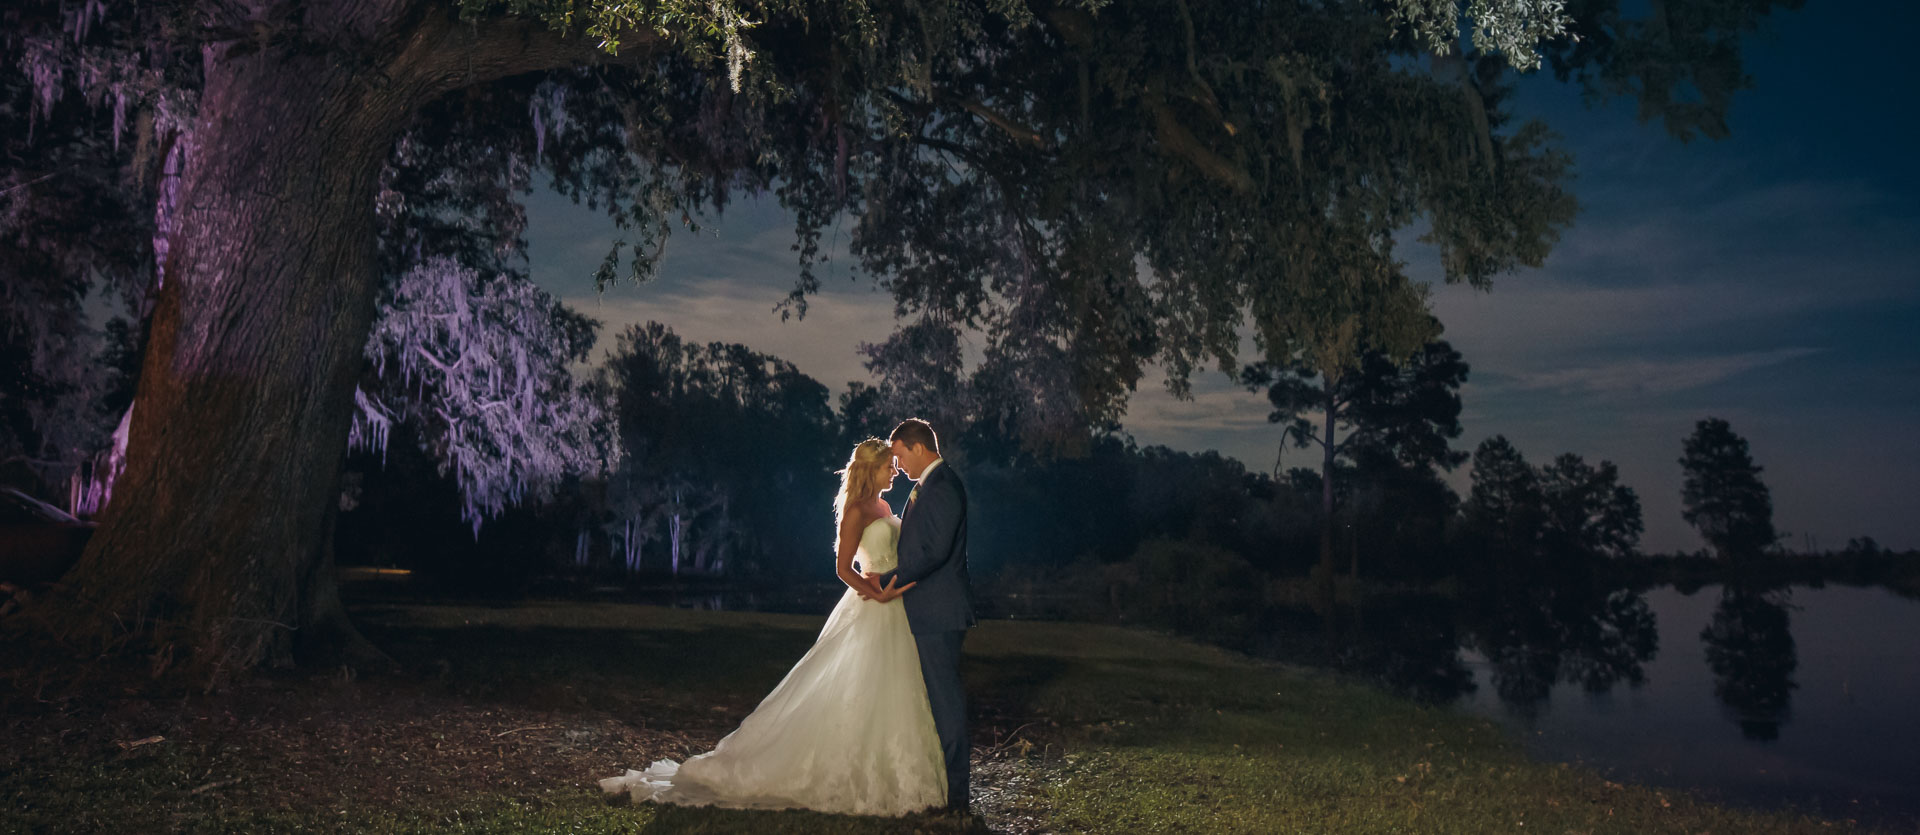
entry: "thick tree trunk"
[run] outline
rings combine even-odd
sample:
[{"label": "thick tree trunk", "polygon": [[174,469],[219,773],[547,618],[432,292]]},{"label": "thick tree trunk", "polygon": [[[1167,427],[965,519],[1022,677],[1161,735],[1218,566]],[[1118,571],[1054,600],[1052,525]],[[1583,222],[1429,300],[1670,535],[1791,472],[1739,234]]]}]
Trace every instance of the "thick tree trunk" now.
[{"label": "thick tree trunk", "polygon": [[394,140],[417,108],[444,92],[506,75],[595,60],[593,45],[547,33],[539,25],[501,20],[478,26],[456,24],[445,6],[416,0],[386,0],[311,11],[307,19],[328,21],[336,30],[301,33],[334,44],[357,44],[357,51],[313,50],[311,42],[241,49],[230,43],[205,48],[205,85],[182,179],[174,232],[137,394],[126,468],[85,554],[65,577],[68,593],[48,603],[47,620],[71,639],[89,633],[105,645],[148,644],[209,674],[292,660],[296,645],[331,660],[372,657],[343,614],[334,583],[330,534],[352,401],[379,286],[374,211],[378,172]]},{"label": "thick tree trunk", "polygon": [[189,651],[196,663],[217,671],[290,660],[295,636],[319,607],[308,607],[328,545],[324,528],[336,497],[352,392],[373,315],[378,282],[373,201],[379,165],[409,110],[328,57],[286,55],[269,49],[239,58],[208,58],[200,115],[181,182],[181,198],[134,410],[127,465],[92,543],[67,579],[85,608],[136,634],[150,629],[155,644]]}]

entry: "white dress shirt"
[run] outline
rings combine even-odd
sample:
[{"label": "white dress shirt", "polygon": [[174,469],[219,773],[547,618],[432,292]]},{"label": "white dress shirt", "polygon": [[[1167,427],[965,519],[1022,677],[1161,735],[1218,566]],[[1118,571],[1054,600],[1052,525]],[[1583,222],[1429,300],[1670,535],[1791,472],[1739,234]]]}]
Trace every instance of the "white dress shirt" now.
[{"label": "white dress shirt", "polygon": [[942,464],[944,459],[937,457],[934,461],[930,462],[923,471],[921,476],[915,480],[915,487],[910,491],[909,498],[909,506],[916,499],[920,486],[933,471],[934,469]]}]

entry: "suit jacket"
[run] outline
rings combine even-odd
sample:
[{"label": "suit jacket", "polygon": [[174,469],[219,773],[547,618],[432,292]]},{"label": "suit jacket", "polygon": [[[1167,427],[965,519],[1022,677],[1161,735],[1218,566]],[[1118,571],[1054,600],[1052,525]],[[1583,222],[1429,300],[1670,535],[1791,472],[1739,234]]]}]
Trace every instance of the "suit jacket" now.
[{"label": "suit jacket", "polygon": [[898,564],[894,574],[902,585],[915,581],[919,584],[902,597],[911,630],[916,634],[967,629],[975,624],[967,563],[967,501],[964,483],[950,462],[943,462],[918,485],[919,494],[904,514],[898,546]]}]

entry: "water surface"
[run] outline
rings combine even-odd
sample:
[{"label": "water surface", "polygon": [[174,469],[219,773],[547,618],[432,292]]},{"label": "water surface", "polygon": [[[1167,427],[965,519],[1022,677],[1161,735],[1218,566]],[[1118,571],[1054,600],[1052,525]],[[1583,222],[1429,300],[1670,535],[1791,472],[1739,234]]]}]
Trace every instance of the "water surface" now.
[{"label": "water surface", "polygon": [[1468,647],[1462,656],[1478,687],[1458,697],[1462,706],[1512,727],[1543,757],[1587,763],[1622,779],[1693,788],[1731,802],[1765,807],[1796,806],[1825,815],[1909,828],[1920,822],[1920,603],[1877,587],[1797,587],[1756,595],[1729,594],[1717,585],[1686,594],[1664,587],[1643,595],[1657,623],[1658,647],[1640,664],[1640,684],[1618,683],[1592,693],[1575,681],[1556,681],[1535,704],[1514,703],[1486,685],[1498,672],[1486,654]]}]

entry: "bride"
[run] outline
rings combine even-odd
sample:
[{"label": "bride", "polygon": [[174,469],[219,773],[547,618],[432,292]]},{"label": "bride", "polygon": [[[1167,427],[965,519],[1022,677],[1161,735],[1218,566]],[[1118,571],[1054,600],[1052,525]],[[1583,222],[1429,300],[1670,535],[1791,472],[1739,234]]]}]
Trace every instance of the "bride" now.
[{"label": "bride", "polygon": [[945,768],[915,643],[899,596],[915,584],[880,586],[867,576],[895,570],[900,521],[879,494],[891,481],[893,469],[889,443],[870,438],[857,445],[848,462],[834,507],[838,522],[836,575],[849,587],[830,614],[814,645],[742,723],[711,750],[680,763],[661,759],[646,769],[598,781],[607,794],[628,793],[634,801],[760,809],[803,808],[826,812],[896,816],[945,804]]}]

